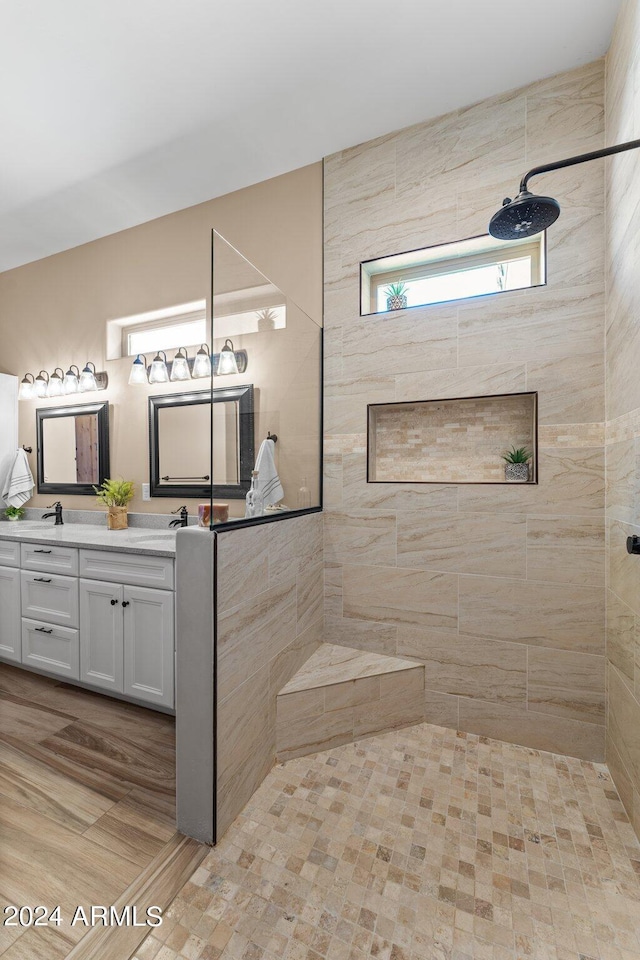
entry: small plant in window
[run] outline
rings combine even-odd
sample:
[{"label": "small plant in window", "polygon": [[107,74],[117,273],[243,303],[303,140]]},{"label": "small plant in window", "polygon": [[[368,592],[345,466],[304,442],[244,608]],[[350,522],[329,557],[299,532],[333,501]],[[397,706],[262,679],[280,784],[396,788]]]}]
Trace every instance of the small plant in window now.
[{"label": "small plant in window", "polygon": [[25,515],[25,509],[21,507],[12,506],[8,506],[4,512],[5,519],[11,521],[17,521],[22,519]]},{"label": "small plant in window", "polygon": [[511,482],[527,482],[529,479],[529,463],[532,457],[532,453],[525,447],[517,448],[513,446],[501,456],[505,463],[505,480]]},{"label": "small plant in window", "polygon": [[100,488],[94,486],[97,501],[106,505],[108,509],[107,516],[107,527],[111,530],[126,529],[128,525],[127,505],[134,496],[135,488],[133,481],[126,481],[122,479],[105,479]]},{"label": "small plant in window", "polygon": [[277,318],[277,313],[269,307],[255,312],[258,320],[258,331],[261,332],[275,329],[275,322]]},{"label": "small plant in window", "polygon": [[409,286],[404,280],[400,279],[399,281],[389,284],[383,291],[387,298],[387,310],[397,310],[406,308],[408,302],[407,297],[407,293]]}]

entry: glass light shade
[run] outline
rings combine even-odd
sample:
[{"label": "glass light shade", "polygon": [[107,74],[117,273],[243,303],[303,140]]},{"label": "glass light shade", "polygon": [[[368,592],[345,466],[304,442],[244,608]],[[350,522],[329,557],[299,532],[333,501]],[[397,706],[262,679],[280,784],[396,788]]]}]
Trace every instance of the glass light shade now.
[{"label": "glass light shade", "polygon": [[34,396],[38,398],[44,398],[47,394],[47,389],[49,377],[45,371],[41,371],[35,379],[34,386]]},{"label": "glass light shade", "polygon": [[[163,351],[160,350],[152,362],[149,377],[149,383],[161,383],[168,382],[169,378],[166,362],[166,355],[164,355]],[[159,355],[163,352],[163,356]]]},{"label": "glass light shade", "polygon": [[71,366],[65,375],[63,382],[63,393],[66,395],[77,393],[79,388],[79,369],[74,365]]},{"label": "glass light shade", "polygon": [[63,385],[62,370],[60,370],[60,374],[56,371],[60,368],[56,368],[49,380],[47,387],[46,396],[49,397],[57,397],[63,395]]},{"label": "glass light shade", "polygon": [[171,381],[182,381],[189,380],[191,377],[186,350],[181,347],[177,354],[172,361],[170,377]]},{"label": "glass light shade", "polygon": [[[30,374],[26,374],[20,384],[18,394],[18,400],[29,400],[35,398],[34,383],[33,376]],[[31,376],[31,381],[27,378]]]},{"label": "glass light shade", "polygon": [[148,383],[148,378],[146,366],[146,358],[142,355],[137,355],[137,356],[132,365],[128,381],[129,385],[142,385]]},{"label": "glass light shade", "polygon": [[211,360],[209,352],[205,345],[202,345],[198,351],[195,358],[192,374],[193,378],[201,378],[210,377],[212,372]]},{"label": "glass light shade", "polygon": [[[92,392],[97,390],[97,385],[95,377],[95,365],[91,364],[87,362],[80,375],[79,382],[79,392]],[[94,370],[91,370],[91,366],[94,366]]]},{"label": "glass light shade", "polygon": [[230,340],[227,339],[219,355],[218,367],[216,371],[217,375],[239,374],[233,344]]}]

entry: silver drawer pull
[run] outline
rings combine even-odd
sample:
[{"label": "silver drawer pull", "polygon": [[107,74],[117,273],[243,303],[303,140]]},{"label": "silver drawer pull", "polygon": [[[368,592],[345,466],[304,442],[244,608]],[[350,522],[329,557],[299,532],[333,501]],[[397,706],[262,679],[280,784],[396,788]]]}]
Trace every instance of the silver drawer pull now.
[{"label": "silver drawer pull", "polygon": [[34,549],[33,553],[47,554],[51,554],[53,550],[38,549]]},{"label": "silver drawer pull", "polygon": [[50,634],[54,631],[51,629],[47,629],[43,627],[39,627],[41,628],[35,628],[35,632],[39,632],[47,634]]},{"label": "silver drawer pull", "polygon": [[34,578],[34,582],[50,583],[53,580],[50,578],[44,578],[40,577],[38,578]]}]

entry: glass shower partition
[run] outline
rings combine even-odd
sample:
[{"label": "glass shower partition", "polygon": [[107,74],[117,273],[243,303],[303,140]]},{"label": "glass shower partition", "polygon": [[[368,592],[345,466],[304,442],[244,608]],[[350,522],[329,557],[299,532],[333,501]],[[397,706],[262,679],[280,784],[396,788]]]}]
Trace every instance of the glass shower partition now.
[{"label": "glass shower partition", "polygon": [[[322,328],[219,233],[212,231],[211,340],[211,463],[212,489],[209,510],[209,529],[271,520],[322,507]],[[256,515],[247,518],[246,498],[251,486],[253,472],[258,467],[257,492],[265,498],[262,511],[259,496]],[[274,441],[262,449],[265,439]]]}]

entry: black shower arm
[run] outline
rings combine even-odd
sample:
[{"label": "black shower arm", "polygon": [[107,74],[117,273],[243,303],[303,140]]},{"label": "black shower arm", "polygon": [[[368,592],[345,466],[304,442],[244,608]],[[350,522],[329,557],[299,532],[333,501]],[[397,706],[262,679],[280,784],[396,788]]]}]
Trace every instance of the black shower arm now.
[{"label": "black shower arm", "polygon": [[540,174],[605,157],[640,147],[640,139],[631,141],[588,153],[576,156],[563,160],[535,167],[528,171],[522,179],[520,185],[520,192],[526,192],[528,188],[528,183],[529,179]]}]

